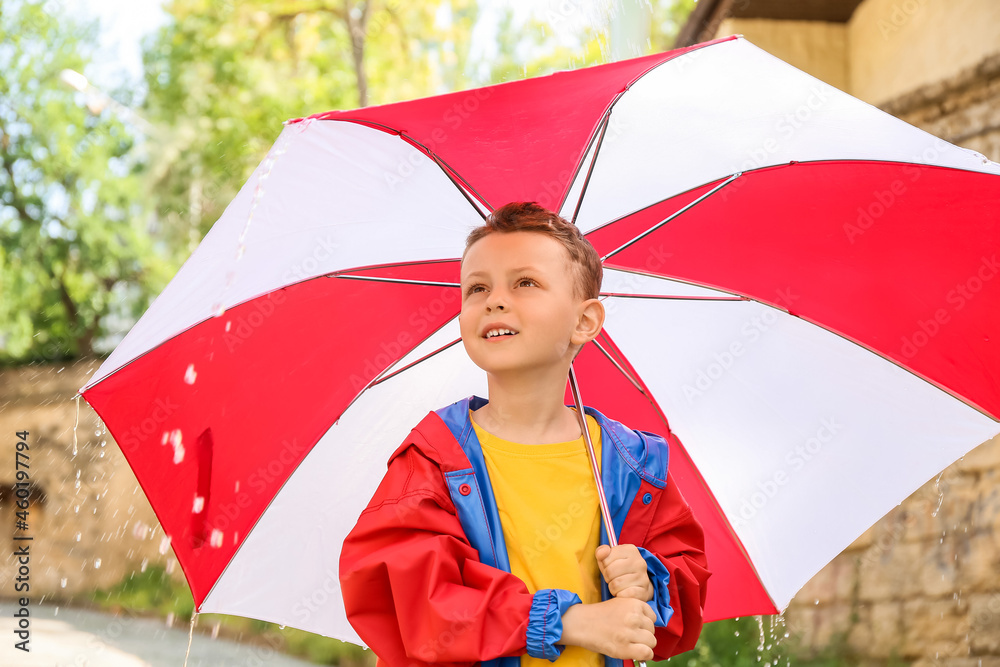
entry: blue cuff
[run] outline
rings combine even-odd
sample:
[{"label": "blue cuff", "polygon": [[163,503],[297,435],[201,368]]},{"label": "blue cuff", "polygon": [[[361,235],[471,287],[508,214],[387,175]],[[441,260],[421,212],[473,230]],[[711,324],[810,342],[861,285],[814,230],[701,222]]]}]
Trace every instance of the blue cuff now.
[{"label": "blue cuff", "polygon": [[560,589],[541,589],[534,594],[527,629],[527,651],[530,656],[556,661],[563,649],[555,644],[562,637],[562,616],[570,606],[581,603],[579,596],[571,591]]},{"label": "blue cuff", "polygon": [[654,589],[653,598],[648,602],[656,615],[655,627],[665,627],[674,613],[670,603],[670,595],[668,586],[670,579],[670,574],[662,562],[648,550],[642,547],[636,547],[647,566],[647,572]]}]

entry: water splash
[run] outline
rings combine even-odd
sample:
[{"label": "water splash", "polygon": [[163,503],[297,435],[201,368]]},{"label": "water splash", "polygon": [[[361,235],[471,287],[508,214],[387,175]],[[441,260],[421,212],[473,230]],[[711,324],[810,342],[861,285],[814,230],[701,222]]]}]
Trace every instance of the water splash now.
[{"label": "water splash", "polygon": [[[314,119],[305,119],[292,126],[293,130],[282,132],[278,140],[268,153],[258,169],[258,174],[254,192],[244,224],[237,241],[237,246],[234,253],[234,259],[237,265],[245,254],[247,237],[259,205],[265,194],[265,183],[270,177],[278,161],[289,149],[292,143],[306,130],[312,125]],[[224,315],[226,296],[236,277],[236,271],[235,266],[227,272],[226,278],[221,294],[212,309],[215,318]]]},{"label": "water splash", "polygon": [[183,665],[187,667],[189,657],[193,640],[193,634],[195,625],[199,614],[197,610],[192,613],[189,629],[189,634],[188,643]]},{"label": "water splash", "polygon": [[78,446],[77,431],[79,423],[80,403],[80,394],[73,396],[76,403],[76,416],[73,431],[73,441],[72,456],[76,457],[78,453]]},{"label": "water splash", "polygon": [[942,471],[935,480],[935,488],[938,494],[938,501],[935,509],[931,512],[931,516],[936,518],[941,507],[943,503],[944,497],[944,492],[941,488],[940,483],[943,476],[945,472]]}]

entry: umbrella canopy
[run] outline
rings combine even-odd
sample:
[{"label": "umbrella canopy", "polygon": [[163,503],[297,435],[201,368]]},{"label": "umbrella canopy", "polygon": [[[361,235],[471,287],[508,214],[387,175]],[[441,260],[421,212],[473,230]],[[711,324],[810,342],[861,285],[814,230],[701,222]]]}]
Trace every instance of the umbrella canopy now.
[{"label": "umbrella canopy", "polygon": [[511,200],[533,200],[560,212],[581,227],[604,260],[605,331],[574,362],[585,402],[621,422],[668,437],[674,478],[706,529],[711,578],[705,620],[780,611],[811,576],[882,515],[945,466],[1000,431],[1000,264],[1000,165],[925,133],[816,80],[736,37],[651,56],[393,105],[333,112],[287,123],[275,146],[170,284],[81,391],[118,441],[171,541],[200,611],[250,616],[358,642],[344,615],[337,576],[340,544],[374,491],[389,455],[426,412],[486,389],[486,375],[470,362],[459,340],[459,261],[467,234],[489,211]]}]

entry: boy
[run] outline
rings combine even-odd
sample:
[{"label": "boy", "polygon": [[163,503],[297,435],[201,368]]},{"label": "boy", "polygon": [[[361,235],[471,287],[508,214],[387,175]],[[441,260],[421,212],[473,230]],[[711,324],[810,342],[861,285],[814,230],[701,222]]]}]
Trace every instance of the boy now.
[{"label": "boy", "polygon": [[561,665],[620,665],[622,660],[661,659],[693,647],[700,633],[707,577],[702,531],[667,473],[667,447],[661,437],[633,431],[589,408],[585,410],[620,545],[611,550],[603,530],[595,486],[576,412],[563,404],[570,364],[577,352],[600,333],[605,313],[598,296],[603,272],[598,254],[573,224],[534,203],[511,203],[497,210],[469,235],[461,266],[462,309],[459,318],[463,343],[472,361],[487,373],[489,400],[472,397],[426,415],[391,458],[387,474],[343,546],[339,570],[348,620],[385,666],[400,667],[441,664],[513,667],[558,660]]}]

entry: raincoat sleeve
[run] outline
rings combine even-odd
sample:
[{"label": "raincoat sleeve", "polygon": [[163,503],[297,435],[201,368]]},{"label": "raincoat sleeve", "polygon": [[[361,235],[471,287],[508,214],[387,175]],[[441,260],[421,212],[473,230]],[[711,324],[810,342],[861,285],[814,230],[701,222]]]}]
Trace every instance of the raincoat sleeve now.
[{"label": "raincoat sleeve", "polygon": [[438,465],[413,445],[396,455],[372,500],[343,544],[340,563],[341,589],[349,622],[384,665],[414,667],[431,664],[469,665],[501,656],[516,656],[529,653],[554,659],[561,647],[555,645],[562,632],[561,614],[580,599],[569,591],[543,590],[531,595],[521,578],[483,563],[465,535]]},{"label": "raincoat sleeve", "polygon": [[655,659],[661,660],[693,648],[699,638],[703,624],[702,614],[707,592],[706,582],[710,575],[704,550],[704,534],[701,526],[678,490],[670,473],[657,503],[653,507],[644,539],[634,542],[647,564],[647,569],[654,588],[654,598],[650,602],[658,618],[655,634],[657,641],[654,651]]}]

